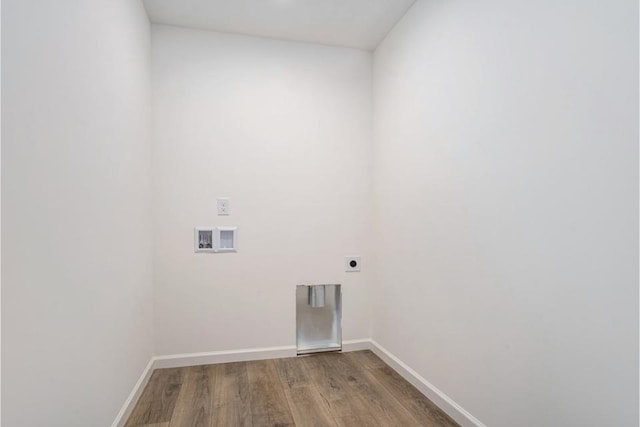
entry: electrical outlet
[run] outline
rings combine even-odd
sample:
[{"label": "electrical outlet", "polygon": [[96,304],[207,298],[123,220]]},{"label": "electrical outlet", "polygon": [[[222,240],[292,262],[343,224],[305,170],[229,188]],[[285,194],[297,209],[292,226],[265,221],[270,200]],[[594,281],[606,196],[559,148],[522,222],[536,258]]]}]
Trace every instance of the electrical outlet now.
[{"label": "electrical outlet", "polygon": [[230,215],[230,202],[228,198],[218,198],[217,201],[217,207],[218,215],[221,216],[226,216]]},{"label": "electrical outlet", "polygon": [[345,271],[348,272],[360,272],[361,267],[360,266],[361,262],[360,261],[360,257],[358,256],[348,256],[346,257],[345,258]]}]

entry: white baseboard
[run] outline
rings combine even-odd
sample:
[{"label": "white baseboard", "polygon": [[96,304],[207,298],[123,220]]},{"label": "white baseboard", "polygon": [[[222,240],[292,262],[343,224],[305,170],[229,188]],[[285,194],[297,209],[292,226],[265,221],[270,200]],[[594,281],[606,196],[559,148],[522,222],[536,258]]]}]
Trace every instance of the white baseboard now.
[{"label": "white baseboard", "polygon": [[[234,362],[271,359],[292,357],[296,357],[296,346],[291,346],[272,347],[222,351],[156,356],[151,359],[112,425],[112,427],[123,427],[136,404],[154,369],[156,369],[226,363]],[[487,427],[449,397],[391,353],[376,342],[370,339],[346,340],[342,344],[343,352],[357,351],[370,349],[385,362],[463,427]]]},{"label": "white baseboard", "polygon": [[[171,355],[159,356],[154,357],[154,362],[153,369],[194,366],[209,364],[215,364],[259,360],[293,357],[296,357],[296,346],[286,346],[220,351]],[[364,350],[371,348],[371,341],[368,339],[353,340],[343,341],[342,346],[342,351],[346,352]]]},{"label": "white baseboard", "polygon": [[342,352],[349,352],[356,351],[367,350],[371,348],[371,339],[359,339],[357,340],[350,340],[342,342]]},{"label": "white baseboard", "polygon": [[218,351],[197,353],[155,356],[153,369],[194,366],[210,364],[215,364],[235,362],[281,358],[296,357],[296,346],[281,346],[279,347],[257,348],[236,350]]},{"label": "white baseboard", "polygon": [[145,368],[142,374],[136,383],[132,391],[126,400],[123,406],[112,424],[112,427],[123,427],[128,419],[133,409],[149,380],[153,371],[154,358],[151,359]]},{"label": "white baseboard", "polygon": [[486,427],[485,425],[459,405],[452,399],[387,350],[371,339],[370,343],[372,351],[429,399],[463,427]]}]

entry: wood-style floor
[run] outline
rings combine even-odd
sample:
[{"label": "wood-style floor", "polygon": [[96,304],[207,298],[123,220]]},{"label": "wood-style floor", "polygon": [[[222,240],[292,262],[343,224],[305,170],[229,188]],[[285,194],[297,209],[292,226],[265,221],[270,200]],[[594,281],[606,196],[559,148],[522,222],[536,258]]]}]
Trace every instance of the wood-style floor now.
[{"label": "wood-style floor", "polygon": [[391,426],[395,427],[416,426],[458,426],[455,422],[370,351],[345,353],[325,353],[303,357],[178,368],[160,369],[155,371],[127,422],[126,427],[136,427],[255,426]]}]

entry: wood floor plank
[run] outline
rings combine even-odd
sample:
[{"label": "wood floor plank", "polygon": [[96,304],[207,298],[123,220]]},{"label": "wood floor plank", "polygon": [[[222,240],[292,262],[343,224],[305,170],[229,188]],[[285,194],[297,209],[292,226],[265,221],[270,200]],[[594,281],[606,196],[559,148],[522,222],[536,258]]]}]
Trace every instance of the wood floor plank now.
[{"label": "wood floor plank", "polygon": [[441,427],[454,427],[459,425],[419,391],[398,374],[398,373],[388,366],[384,366],[369,371],[378,381],[382,385],[390,391],[414,417],[428,426]]},{"label": "wood floor plank", "polygon": [[334,418],[339,425],[343,423],[350,423],[354,421],[368,425],[380,426],[383,420],[376,418],[369,407],[368,402],[360,396],[354,393],[348,382],[356,380],[357,370],[345,370],[343,365],[341,370],[335,365],[336,355],[328,354],[326,355],[318,355],[315,362],[319,364],[324,368],[324,373],[327,383],[331,388],[331,394],[338,398],[338,406],[333,406],[340,411],[334,411]]},{"label": "wood floor plank", "polygon": [[355,404],[373,416],[377,423],[383,426],[417,426],[421,425],[401,404],[392,394],[378,384],[372,376],[368,374],[367,369],[362,369],[358,363],[355,363],[353,358],[348,358],[343,354],[336,354],[326,361],[326,364],[336,371],[335,375],[345,381]]},{"label": "wood floor plank", "polygon": [[388,365],[383,361],[370,350],[363,350],[365,351],[360,351],[345,353],[345,357],[352,359],[356,363],[360,364],[360,367],[367,369],[374,369],[383,367]]},{"label": "wood floor plank", "polygon": [[251,406],[252,420],[254,427],[265,426],[277,426],[282,427],[295,425],[293,419],[289,405],[273,360],[264,360],[246,363],[250,389],[250,402]]},{"label": "wood floor plank", "polygon": [[319,355],[311,355],[301,358],[311,382],[319,393],[322,398],[327,404],[334,419],[352,416],[358,416],[358,408],[352,406],[348,391],[344,386],[344,383],[340,379],[336,377],[334,372],[324,363],[324,359]]},{"label": "wood floor plank", "polygon": [[331,426],[336,424],[328,405],[314,386],[308,386],[304,387],[286,388],[285,392],[296,426],[309,427],[322,427]]},{"label": "wood floor plank", "polygon": [[304,358],[298,357],[294,358],[278,359],[274,361],[296,426],[314,426],[321,427],[334,425],[335,423],[327,403],[322,397],[316,388],[312,385],[304,363]]},{"label": "wood floor plank", "polygon": [[217,370],[219,369],[219,365],[204,365],[185,368],[184,379],[179,393],[171,420],[170,427],[209,427],[213,418],[213,391],[215,386]]},{"label": "wood floor plank", "polygon": [[250,402],[250,390],[247,370],[247,366],[245,362],[222,364],[218,371],[214,394],[214,401],[213,403],[215,415],[212,424],[215,427],[225,427],[229,426],[248,427],[253,426]]},{"label": "wood floor plank", "polygon": [[357,416],[353,415],[344,417],[334,418],[336,426],[341,427],[375,427],[379,426],[375,419],[370,415],[363,415]]},{"label": "wood floor plank", "polygon": [[277,359],[274,362],[279,375],[281,379],[288,388],[308,387],[311,383],[309,377],[308,372],[304,363],[304,357],[297,357],[293,358]]},{"label": "wood floor plank", "polygon": [[154,371],[147,385],[127,422],[126,427],[144,426],[150,424],[166,423],[170,421],[182,383],[184,373],[182,368],[172,368],[168,369],[161,369]]}]

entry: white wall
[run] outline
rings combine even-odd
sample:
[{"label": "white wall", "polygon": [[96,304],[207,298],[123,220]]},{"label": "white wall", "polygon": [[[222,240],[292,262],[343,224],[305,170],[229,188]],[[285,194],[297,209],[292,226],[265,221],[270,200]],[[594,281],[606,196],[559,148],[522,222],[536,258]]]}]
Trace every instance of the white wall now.
[{"label": "white wall", "polygon": [[[2,333],[2,313],[1,306],[2,308],[1,299],[1,260],[1,226],[0,229],[0,366],[2,365],[1,359],[2,351],[1,353]],[[1,159],[1,148],[0,151],[0,224],[1,222]],[[0,384],[0,424],[2,419],[2,399],[1,394],[2,388]],[[1,128],[1,101],[0,103],[0,148],[1,146],[2,135]],[[1,50],[0,48],[0,101],[1,99]],[[1,0],[0,3],[0,47],[1,45],[1,21]],[[1,383],[1,369],[0,367],[0,383]]]},{"label": "white wall", "polygon": [[[295,285],[309,283],[343,283],[344,340],[370,337],[369,268],[367,237],[370,224],[371,102],[371,52],[183,29],[153,25],[152,30],[152,59],[154,110],[155,299],[156,353],[167,354],[263,347],[295,344]],[[199,225],[239,225],[239,252],[234,254],[194,254],[193,227]],[[345,255],[363,255],[363,273],[344,273]],[[216,197],[230,197],[231,217],[216,216]]]},{"label": "white wall", "polygon": [[2,424],[8,426],[107,426],[112,422],[152,354],[152,320],[150,196],[150,39],[148,19],[140,2],[131,0],[69,1],[46,2],[40,1],[2,0],[2,290]]},{"label": "white wall", "polygon": [[502,0],[471,1],[419,0],[379,47],[374,56],[375,186],[375,224],[378,291],[374,307],[373,338],[489,426],[638,426],[638,2],[631,0],[608,2],[551,1],[517,2]]}]

